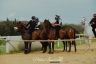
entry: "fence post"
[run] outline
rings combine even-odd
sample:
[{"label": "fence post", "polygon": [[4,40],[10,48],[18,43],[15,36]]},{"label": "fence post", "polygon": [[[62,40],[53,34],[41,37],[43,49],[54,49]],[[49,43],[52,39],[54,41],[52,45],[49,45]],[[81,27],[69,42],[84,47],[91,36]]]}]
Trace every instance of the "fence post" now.
[{"label": "fence post", "polygon": [[60,42],[59,44],[60,40],[61,39],[58,39],[57,43],[58,49],[60,46]]},{"label": "fence post", "polygon": [[[80,38],[81,39],[81,33],[79,36],[79,40]],[[80,40],[80,46],[82,42],[81,40]]]},{"label": "fence post", "polygon": [[6,53],[7,53],[11,52],[9,50],[9,46],[10,46],[8,42],[10,41],[8,40],[6,40]]},{"label": "fence post", "polygon": [[88,44],[88,48],[90,51],[91,47],[90,45],[91,43],[91,37],[89,37],[88,41],[89,39]]}]

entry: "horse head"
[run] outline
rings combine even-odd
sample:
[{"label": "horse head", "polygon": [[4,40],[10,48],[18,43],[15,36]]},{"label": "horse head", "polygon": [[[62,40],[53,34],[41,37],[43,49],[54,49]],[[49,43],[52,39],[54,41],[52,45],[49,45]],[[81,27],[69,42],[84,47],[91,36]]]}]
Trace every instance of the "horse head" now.
[{"label": "horse head", "polygon": [[45,19],[43,24],[44,24],[45,29],[50,29],[52,26],[49,20]]},{"label": "horse head", "polygon": [[14,27],[14,29],[19,31],[22,32],[23,32],[27,29],[25,25],[20,21],[16,23],[16,27]]}]

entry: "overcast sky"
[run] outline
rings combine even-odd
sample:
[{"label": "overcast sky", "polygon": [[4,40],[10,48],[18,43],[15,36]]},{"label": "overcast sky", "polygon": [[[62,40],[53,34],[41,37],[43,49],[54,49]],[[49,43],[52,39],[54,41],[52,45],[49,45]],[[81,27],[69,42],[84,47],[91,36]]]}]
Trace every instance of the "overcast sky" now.
[{"label": "overcast sky", "polygon": [[96,0],[0,0],[0,20],[4,20],[8,17],[10,19],[18,18],[16,19],[21,20],[30,20],[31,16],[37,16],[41,21],[45,19],[46,18],[50,20],[50,21],[54,21],[54,17],[56,14],[61,16],[62,20],[62,22],[67,23],[79,23],[82,17],[86,17],[89,21],[91,17],[92,19],[92,14],[95,13],[96,13]]}]

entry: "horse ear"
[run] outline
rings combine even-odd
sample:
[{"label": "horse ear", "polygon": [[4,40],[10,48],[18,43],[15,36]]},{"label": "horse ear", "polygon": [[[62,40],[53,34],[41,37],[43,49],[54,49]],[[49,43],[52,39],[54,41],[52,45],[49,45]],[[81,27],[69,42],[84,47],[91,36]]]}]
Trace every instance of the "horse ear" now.
[{"label": "horse ear", "polygon": [[46,21],[48,19],[43,20]]}]

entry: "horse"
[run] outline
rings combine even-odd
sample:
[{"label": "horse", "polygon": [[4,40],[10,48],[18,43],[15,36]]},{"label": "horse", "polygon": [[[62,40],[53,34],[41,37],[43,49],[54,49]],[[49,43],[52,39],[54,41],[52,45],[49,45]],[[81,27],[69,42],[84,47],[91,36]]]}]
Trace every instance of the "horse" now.
[{"label": "horse", "polygon": [[[76,32],[74,28],[70,27],[60,28],[59,33],[59,37],[57,37],[57,33],[56,30],[49,21],[50,20],[46,20],[46,18],[43,23],[43,29],[45,32],[45,37],[46,37],[50,40],[57,40],[58,38],[63,39],[75,39],[75,33],[76,35],[75,31]],[[49,53],[54,53],[54,41],[50,41],[48,42],[49,48]],[[71,50],[71,44],[73,44],[75,49],[75,53],[76,51],[76,45],[75,40],[71,41],[68,41],[69,45],[69,53]],[[66,46],[66,52],[67,50],[67,42],[63,41],[64,49],[64,51]],[[52,48],[51,49],[51,47],[52,47]]]},{"label": "horse", "polygon": [[[20,33],[23,40],[31,40],[31,35],[27,32],[29,32],[26,27],[22,22],[17,22],[16,25],[17,28]],[[27,41],[24,41],[25,48],[24,49],[24,53],[27,54],[30,52],[31,52],[31,42]]]},{"label": "horse", "polygon": [[[76,32],[74,28],[70,27],[65,27],[59,30],[59,37],[61,40],[64,39],[75,39],[75,32]],[[64,48],[63,51],[67,51],[67,42],[68,42],[69,46],[69,48],[68,52],[72,51],[71,50],[71,44],[73,44],[75,49],[75,53],[76,51],[76,44],[75,40],[72,40],[72,41],[63,41]]]},{"label": "horse", "polygon": [[[57,40],[56,30],[51,28],[49,32],[48,39],[51,40]],[[53,55],[54,51],[54,41],[50,41],[49,44],[49,53],[52,53]]]},{"label": "horse", "polygon": [[[49,20],[47,20],[45,19],[43,23],[43,32],[44,30],[43,35],[45,32],[45,38],[48,40],[55,40],[56,38],[56,31],[57,30],[53,29],[52,25]],[[54,53],[54,41],[47,41],[49,42],[45,42],[48,44],[49,48],[49,53],[48,51],[49,54]]]},{"label": "horse", "polygon": [[[30,35],[29,31],[26,27],[22,22],[18,22],[16,25],[18,29],[18,30],[21,34],[23,40],[40,40],[46,38],[44,37],[40,37],[42,36],[41,27],[39,28],[41,29],[35,29],[32,33],[32,35]],[[31,52],[31,43],[33,42],[25,41],[24,42],[25,45],[24,52],[26,54],[28,53]],[[43,48],[44,47],[41,41],[42,47]]]}]

